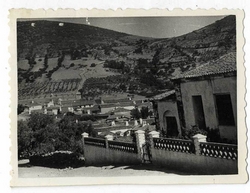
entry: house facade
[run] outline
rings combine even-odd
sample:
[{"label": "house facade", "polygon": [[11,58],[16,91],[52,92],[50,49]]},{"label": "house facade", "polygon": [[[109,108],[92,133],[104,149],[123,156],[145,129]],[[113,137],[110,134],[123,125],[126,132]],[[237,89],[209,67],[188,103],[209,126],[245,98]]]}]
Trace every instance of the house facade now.
[{"label": "house facade", "polygon": [[161,130],[162,134],[167,137],[176,137],[182,134],[180,121],[176,100],[175,90],[170,90],[165,92],[150,99],[150,100],[154,102],[154,106],[155,114],[157,119],[156,121],[158,130]]},{"label": "house facade", "polygon": [[32,114],[30,113],[37,111],[35,112],[40,111],[42,111],[43,107],[43,105],[34,101],[31,101],[31,103],[27,105],[29,108],[28,112],[29,110],[29,114]]},{"label": "house facade", "polygon": [[236,69],[236,53],[229,53],[216,60],[210,62],[200,66],[193,70],[187,72],[180,76],[172,80],[175,84],[175,89],[180,121],[181,125],[186,128],[190,128],[195,125],[202,129],[219,129],[220,138],[232,141],[237,141],[237,115],[236,88],[237,84]]}]

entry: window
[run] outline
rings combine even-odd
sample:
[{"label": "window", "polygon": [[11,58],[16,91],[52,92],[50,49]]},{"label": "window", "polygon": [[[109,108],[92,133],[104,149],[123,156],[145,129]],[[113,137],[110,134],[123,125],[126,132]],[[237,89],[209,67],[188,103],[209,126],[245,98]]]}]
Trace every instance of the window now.
[{"label": "window", "polygon": [[195,121],[197,126],[201,129],[206,129],[205,117],[204,112],[203,106],[202,97],[201,95],[196,95],[198,96],[192,96],[193,105],[194,111]]},{"label": "window", "polygon": [[230,94],[227,94],[223,95],[215,95],[216,105],[217,109],[217,113],[219,125],[221,125],[234,126],[235,124],[233,112],[231,100]]}]

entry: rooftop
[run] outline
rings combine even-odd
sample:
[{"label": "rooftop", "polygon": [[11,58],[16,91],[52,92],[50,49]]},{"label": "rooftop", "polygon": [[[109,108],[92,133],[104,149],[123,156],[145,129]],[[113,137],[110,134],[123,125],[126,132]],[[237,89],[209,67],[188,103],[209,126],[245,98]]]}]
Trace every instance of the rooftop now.
[{"label": "rooftop", "polygon": [[213,60],[198,67],[192,70],[186,72],[177,77],[173,78],[172,80],[187,78],[201,77],[204,76],[212,75],[223,74],[231,72],[235,72],[237,71],[236,64],[236,54],[235,52],[231,52],[219,58],[220,59]]},{"label": "rooftop", "polygon": [[151,100],[160,100],[165,98],[173,94],[175,94],[175,90],[171,90],[167,91],[158,95],[157,95],[153,97],[149,99]]},{"label": "rooftop", "polygon": [[41,106],[43,105],[35,101],[30,102],[29,104],[25,104],[30,107],[37,106]]},{"label": "rooftop", "polygon": [[118,103],[127,102],[131,101],[127,98],[124,98],[120,99],[104,99],[103,102],[106,103]]},{"label": "rooftop", "polygon": [[72,106],[77,106],[90,105],[94,105],[95,103],[95,101],[91,100],[84,100],[78,99],[80,100],[66,100],[61,102],[63,106],[71,105]]},{"label": "rooftop", "polygon": [[117,107],[119,108],[115,108],[114,110],[109,111],[109,113],[114,112],[114,113],[121,112],[130,112],[130,110],[125,109],[121,107]]}]

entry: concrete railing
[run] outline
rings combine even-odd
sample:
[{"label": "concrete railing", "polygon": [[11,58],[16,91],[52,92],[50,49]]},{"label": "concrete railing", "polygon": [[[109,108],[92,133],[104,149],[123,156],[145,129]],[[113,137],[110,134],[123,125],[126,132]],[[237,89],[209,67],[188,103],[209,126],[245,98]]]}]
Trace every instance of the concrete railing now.
[{"label": "concrete railing", "polygon": [[173,139],[171,138],[153,138],[152,136],[152,142],[153,140],[152,146],[156,149],[179,152],[188,153],[205,156],[228,159],[237,160],[237,145],[227,144],[216,143],[206,142],[205,137],[205,136],[198,134],[200,135],[195,135],[192,140]]},{"label": "concrete railing", "polygon": [[[158,166],[160,165],[170,170],[178,172],[177,171],[194,174],[209,174],[213,175],[218,174],[235,174],[238,172],[237,161],[237,145],[222,144],[206,142],[206,136],[200,135],[200,134],[193,136],[192,140],[172,139],[159,137],[159,133],[155,131],[149,132],[149,144],[145,139],[145,131],[136,131],[136,143],[128,143],[113,141],[113,135],[107,135],[105,139],[93,138],[88,137],[88,134],[84,133],[82,139],[85,161],[85,165],[131,165],[140,164],[144,162],[145,153],[147,153],[150,158],[151,163]],[[149,147],[149,152],[145,152],[145,145]]]},{"label": "concrete railing", "polygon": [[105,165],[116,164],[114,165],[128,164],[132,165],[137,164],[141,164],[142,162],[142,150],[143,140],[145,144],[145,137],[144,132],[138,131],[140,132],[135,132],[136,134],[136,139],[137,139],[136,143],[127,143],[123,142],[113,141],[113,137],[114,136],[110,135],[105,136],[105,139],[103,139],[88,137],[88,133],[83,133],[82,136],[82,141],[85,160],[85,164],[88,165]]},{"label": "concrete railing", "polygon": [[151,146],[150,151],[151,151],[152,163],[156,165],[160,165],[164,166],[169,169],[177,171],[190,173],[195,174],[234,174],[238,173],[237,160],[237,146],[229,144],[223,144],[206,142],[206,136],[198,134],[193,137],[193,140],[187,140],[173,139],[154,137],[150,135]]}]

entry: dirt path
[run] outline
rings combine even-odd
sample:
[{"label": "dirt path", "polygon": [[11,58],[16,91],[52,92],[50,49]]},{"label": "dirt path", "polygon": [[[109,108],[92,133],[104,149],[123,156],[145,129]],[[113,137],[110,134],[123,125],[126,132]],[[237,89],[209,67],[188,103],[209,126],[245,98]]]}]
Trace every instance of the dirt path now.
[{"label": "dirt path", "polygon": [[50,177],[99,177],[106,176],[104,177],[121,176],[149,176],[177,175],[172,172],[168,171],[164,168],[161,168],[150,165],[125,166],[99,166],[101,167],[94,166],[90,166],[77,168],[73,169],[71,168],[61,169],[47,168],[45,167],[31,166],[28,164],[28,160],[22,160],[20,161],[19,162],[19,170],[18,168],[19,177],[24,178],[34,178],[39,177],[37,178]]}]

